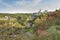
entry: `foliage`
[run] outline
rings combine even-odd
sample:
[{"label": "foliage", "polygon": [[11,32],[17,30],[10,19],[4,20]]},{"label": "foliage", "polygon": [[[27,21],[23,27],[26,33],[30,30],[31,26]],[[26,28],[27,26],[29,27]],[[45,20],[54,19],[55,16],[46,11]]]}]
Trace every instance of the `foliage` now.
[{"label": "foliage", "polygon": [[[6,16],[11,16],[12,18],[16,18],[16,20],[11,21],[13,20],[0,20],[0,40],[59,40],[60,36],[60,10],[57,10],[53,12],[42,12],[37,18],[33,20],[34,23],[32,27],[28,28],[26,28],[26,25],[28,21],[27,19],[31,20],[28,18],[33,15],[31,14],[18,14],[20,13],[14,14],[0,14],[0,19],[1,17],[4,18]],[[23,27],[24,25],[24,29]],[[59,26],[58,27],[58,25],[59,25]],[[38,31],[38,32],[37,33],[37,31]],[[38,33],[39,33],[39,34],[38,35]]]}]

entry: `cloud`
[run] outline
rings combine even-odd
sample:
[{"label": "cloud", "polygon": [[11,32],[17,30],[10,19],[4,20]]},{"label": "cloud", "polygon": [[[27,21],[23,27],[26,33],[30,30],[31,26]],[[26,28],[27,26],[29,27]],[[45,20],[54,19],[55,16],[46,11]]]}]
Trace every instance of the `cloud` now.
[{"label": "cloud", "polygon": [[7,11],[13,11],[11,12],[16,11],[23,11],[27,12],[27,11],[31,12],[35,11],[36,7],[36,5],[42,0],[24,0],[16,1],[15,3],[11,4],[9,4],[5,2],[2,2],[5,0],[2,0],[0,3],[5,6],[7,7],[2,10]]},{"label": "cloud", "polygon": [[[21,0],[15,1],[13,0],[13,3],[11,4],[10,4],[6,2],[3,1],[5,0],[0,0],[0,4],[6,6],[4,8],[0,9],[0,13],[1,11],[4,12],[2,11],[7,12],[37,12],[41,7],[41,9],[52,10],[60,7],[60,0],[44,0],[46,1],[42,0]],[[9,2],[11,3],[11,0]]]},{"label": "cloud", "polygon": [[37,4],[43,0],[34,0],[34,4]]},{"label": "cloud", "polygon": [[50,11],[55,10],[60,8],[60,0],[47,0],[49,1],[42,2],[40,6],[40,8],[44,9],[45,10],[49,10]]}]

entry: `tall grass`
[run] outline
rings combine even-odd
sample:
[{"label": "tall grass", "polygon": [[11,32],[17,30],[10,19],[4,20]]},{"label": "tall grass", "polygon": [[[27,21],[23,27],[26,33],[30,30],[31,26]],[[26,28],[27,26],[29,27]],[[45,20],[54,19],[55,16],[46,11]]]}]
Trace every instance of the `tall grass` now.
[{"label": "tall grass", "polygon": [[58,33],[56,29],[56,26],[53,26],[51,27],[47,30],[49,33],[51,37],[51,40],[59,40],[58,37]]}]

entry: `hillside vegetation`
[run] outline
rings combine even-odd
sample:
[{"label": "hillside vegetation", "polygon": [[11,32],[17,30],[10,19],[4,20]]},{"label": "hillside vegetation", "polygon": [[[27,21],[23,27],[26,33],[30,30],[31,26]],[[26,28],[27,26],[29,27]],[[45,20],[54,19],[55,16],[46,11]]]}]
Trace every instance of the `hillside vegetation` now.
[{"label": "hillside vegetation", "polygon": [[43,12],[33,21],[34,23],[31,27],[27,28],[27,25],[28,21],[32,19],[32,16],[31,18],[32,14],[18,14],[20,13],[14,14],[4,14],[0,13],[0,40],[60,40],[60,10],[55,10],[57,11],[49,12]]}]

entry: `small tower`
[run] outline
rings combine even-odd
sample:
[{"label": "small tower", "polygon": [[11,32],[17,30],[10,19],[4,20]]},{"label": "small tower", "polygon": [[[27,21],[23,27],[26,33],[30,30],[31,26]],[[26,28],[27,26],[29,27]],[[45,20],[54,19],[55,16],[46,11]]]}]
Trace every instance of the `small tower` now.
[{"label": "small tower", "polygon": [[41,13],[41,8],[38,12],[38,15],[42,14]]},{"label": "small tower", "polygon": [[41,14],[41,8],[37,13],[34,13],[32,14],[37,16]]}]

